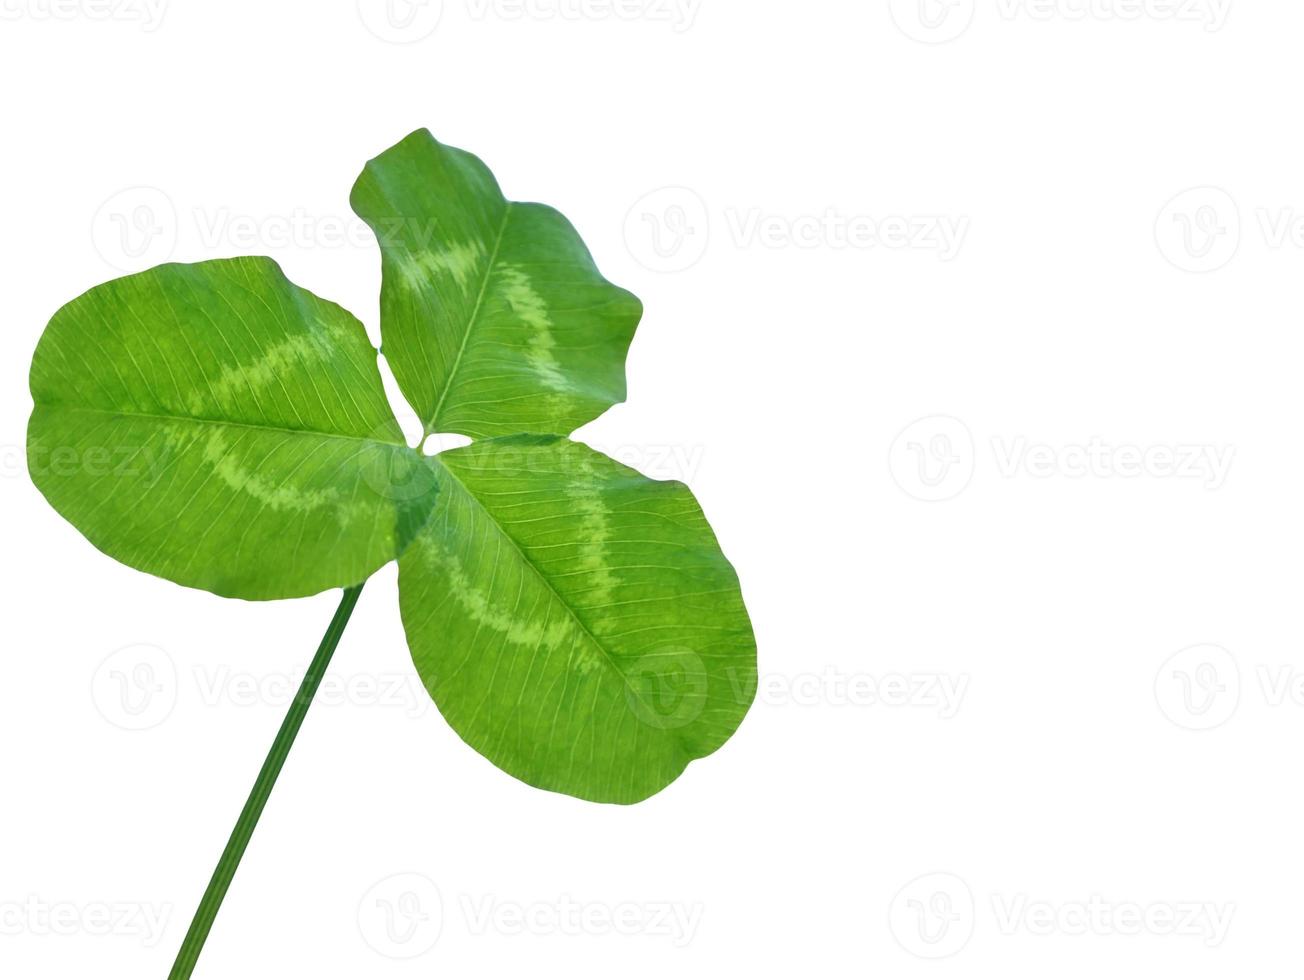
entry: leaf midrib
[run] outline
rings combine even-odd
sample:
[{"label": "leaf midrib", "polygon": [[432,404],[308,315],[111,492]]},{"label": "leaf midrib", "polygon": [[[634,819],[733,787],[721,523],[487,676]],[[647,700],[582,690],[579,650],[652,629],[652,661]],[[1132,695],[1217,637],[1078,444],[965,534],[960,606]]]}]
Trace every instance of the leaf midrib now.
[{"label": "leaf midrib", "polygon": [[512,547],[535,576],[566,611],[601,654],[603,659],[619,678],[626,689],[649,711],[655,711],[654,706],[650,705],[630,683],[628,678],[599,639],[575,609],[557,590],[551,581],[525,552],[520,545],[479,498],[454,472],[450,467],[443,463],[436,456],[429,459],[431,463],[440,467],[476,505],[482,511],[499,533]]},{"label": "leaf midrib", "polygon": [[504,206],[504,210],[492,251],[487,262],[475,305],[466,323],[461,344],[446,378],[443,389],[431,414],[427,435],[438,431],[438,416],[450,391],[468,345],[472,330],[480,312],[504,236],[507,224],[514,202],[507,201]]}]

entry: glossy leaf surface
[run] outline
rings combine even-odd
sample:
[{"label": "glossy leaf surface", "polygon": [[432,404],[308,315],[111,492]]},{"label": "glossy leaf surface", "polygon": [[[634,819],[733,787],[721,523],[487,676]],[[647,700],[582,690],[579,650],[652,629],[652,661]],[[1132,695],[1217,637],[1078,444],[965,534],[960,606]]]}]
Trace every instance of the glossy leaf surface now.
[{"label": "glossy leaf surface", "polygon": [[301,596],[362,581],[397,552],[430,512],[429,481],[419,479],[421,460],[406,444],[384,396],[374,350],[354,316],[292,284],[269,258],[243,258],[157,268],[98,286],[59,310],[43,335],[32,363],[31,388],[35,405],[28,436],[29,470],[50,503],[104,552],[135,568],[223,595],[256,599]]},{"label": "glossy leaf surface", "polygon": [[370,161],[353,189],[352,204],[377,233],[382,255],[381,331],[387,360],[427,432],[458,432],[481,441],[428,459],[408,447],[385,397],[375,350],[351,313],[291,283],[270,258],[248,258],[166,265],[96,287],[55,313],[32,358],[28,469],[50,503],[101,550],[126,564],[188,586],[248,599],[293,597],[360,583],[389,560],[399,558],[401,614],[416,667],[444,716],[464,740],[504,770],[533,785],[595,801],[631,803],[648,797],[726,741],[744,717],[756,687],[755,641],[736,577],[690,491],[680,483],[654,481],[564,436],[625,397],[624,361],[642,310],[636,297],[604,280],[571,223],[550,207],[508,202],[482,162],[421,130]]},{"label": "glossy leaf surface", "polygon": [[432,459],[441,489],[438,512],[400,560],[400,596],[404,624],[419,673],[446,719],[463,739],[506,771],[531,784],[592,800],[627,803],[648,797],[675,779],[690,761],[715,751],[738,726],[755,689],[755,645],[736,576],[690,492],[680,483],[654,481],[580,444],[549,436],[488,440]]},{"label": "glossy leaf surface", "polygon": [[419,414],[427,432],[459,433],[478,438],[524,433],[569,433],[625,398],[624,359],[643,308],[635,296],[603,279],[575,229],[558,211],[544,205],[507,202],[486,165],[469,153],[439,144],[426,130],[419,130],[368,163],[352,192],[352,207],[376,232],[382,251],[382,347],[403,393]]}]

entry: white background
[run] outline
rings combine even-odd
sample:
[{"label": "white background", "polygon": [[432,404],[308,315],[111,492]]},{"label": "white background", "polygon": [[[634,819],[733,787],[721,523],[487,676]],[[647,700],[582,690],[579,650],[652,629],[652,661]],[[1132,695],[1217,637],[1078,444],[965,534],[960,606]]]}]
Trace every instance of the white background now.
[{"label": "white background", "polygon": [[227,601],[133,572],[94,551],[32,488],[22,462],[30,353],[55,308],[123,268],[244,253],[272,254],[296,281],[376,322],[379,260],[346,206],[363,161],[419,126],[486,159],[510,197],[554,203],[576,223],[608,276],[640,294],[649,310],[629,357],[630,398],[580,434],[652,475],[690,481],[739,571],[760,642],[759,700],[733,741],[650,801],[631,808],[594,806],[520,785],[462,745],[416,686],[400,629],[392,566],[370,582],[339,650],[327,695],[309,717],[212,934],[196,977],[911,977],[1292,976],[1303,908],[1298,749],[1304,734],[1300,386],[1304,135],[1299,120],[1301,5],[1247,0],[990,0],[603,2],[599,0],[450,0],[408,10],[365,2],[0,0],[2,381],[4,665],[0,711],[6,789],[0,810],[0,975],[17,978],[162,978],[337,596],[262,605]]}]

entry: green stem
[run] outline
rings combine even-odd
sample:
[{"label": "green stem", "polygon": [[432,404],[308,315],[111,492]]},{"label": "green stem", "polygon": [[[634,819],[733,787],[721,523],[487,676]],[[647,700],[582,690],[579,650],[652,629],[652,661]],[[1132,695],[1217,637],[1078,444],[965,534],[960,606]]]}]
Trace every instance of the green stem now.
[{"label": "green stem", "polygon": [[216,916],[255,828],[355,606],[363,586],[359,584],[345,589],[339,605],[276,737],[202,898],[169,976],[169,980],[189,980]]}]

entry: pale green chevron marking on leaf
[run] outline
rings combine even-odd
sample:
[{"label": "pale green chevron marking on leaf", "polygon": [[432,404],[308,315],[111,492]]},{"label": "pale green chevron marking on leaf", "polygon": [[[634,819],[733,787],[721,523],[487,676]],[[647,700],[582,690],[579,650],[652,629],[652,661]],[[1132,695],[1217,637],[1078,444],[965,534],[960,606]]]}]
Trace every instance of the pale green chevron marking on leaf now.
[{"label": "pale green chevron marking on leaf", "polygon": [[[220,401],[225,402],[244,396],[247,391],[263,389],[275,383],[287,370],[299,365],[311,367],[323,361],[328,362],[335,355],[338,336],[332,336],[327,326],[318,324],[315,332],[296,335],[269,347],[252,362],[224,366],[213,382],[211,393]],[[198,411],[202,411],[205,402],[197,390],[190,404]]]},{"label": "pale green chevron marking on leaf", "polygon": [[[532,287],[529,279],[522,269],[505,264],[500,267],[501,294],[508,307],[529,331],[525,339],[524,354],[541,384],[552,392],[572,392],[577,389],[568,380],[554,354],[557,344],[547,306],[543,299]],[[555,405],[560,412],[565,410],[564,400],[550,400],[548,404]]]},{"label": "pale green chevron marking on leaf", "polygon": [[755,691],[755,643],[734,572],[691,494],[683,484],[653,481],[582,445],[546,435],[487,440],[430,459],[440,490],[438,510],[400,559],[400,606],[415,665],[445,718],[464,740],[504,770],[532,785],[596,801],[628,803],[643,799],[673,781],[690,761],[718,749],[740,723]]},{"label": "pale green chevron marking on leaf", "polygon": [[143,571],[221,594],[252,599],[298,596],[359,582],[399,553],[430,513],[432,485],[427,465],[405,443],[383,393],[375,355],[360,323],[347,312],[292,284],[269,258],[248,258],[161,267],[98,286],[61,309],[47,327],[32,362],[31,388],[35,404],[28,435],[28,462],[34,481],[54,507],[105,553]]},{"label": "pale green chevron marking on leaf", "polygon": [[485,164],[466,152],[441,145],[421,129],[368,163],[352,191],[352,207],[375,231],[382,248],[382,333],[385,355],[404,394],[421,416],[427,432],[455,432],[479,438],[525,433],[568,433],[625,398],[624,359],[643,308],[636,297],[604,280],[574,228],[560,213],[542,205],[507,202]]},{"label": "pale green chevron marking on leaf", "polygon": [[433,279],[450,276],[461,289],[469,286],[485,258],[484,246],[479,243],[460,244],[456,243],[443,243],[441,251],[399,252],[394,255],[394,267],[404,286],[410,289],[421,289]]}]

